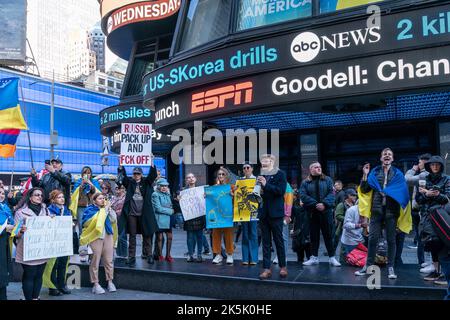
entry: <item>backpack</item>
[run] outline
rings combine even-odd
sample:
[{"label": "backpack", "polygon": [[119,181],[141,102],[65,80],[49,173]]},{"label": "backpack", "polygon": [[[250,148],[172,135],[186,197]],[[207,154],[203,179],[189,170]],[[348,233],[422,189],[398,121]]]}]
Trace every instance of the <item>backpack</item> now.
[{"label": "backpack", "polygon": [[431,212],[430,216],[430,220],[436,234],[439,239],[444,243],[446,247],[450,248],[450,216],[448,208],[441,207]]},{"label": "backpack", "polygon": [[359,243],[357,247],[350,252],[346,257],[346,260],[347,264],[354,266],[360,267],[364,267],[365,266],[368,254],[368,249],[361,243]]}]

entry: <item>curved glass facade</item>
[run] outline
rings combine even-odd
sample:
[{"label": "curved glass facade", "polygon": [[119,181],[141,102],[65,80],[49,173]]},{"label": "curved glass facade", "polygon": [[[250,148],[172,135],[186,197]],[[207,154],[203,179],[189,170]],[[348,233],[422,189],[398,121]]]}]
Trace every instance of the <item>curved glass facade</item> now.
[{"label": "curved glass facade", "polygon": [[[101,164],[102,140],[99,125],[99,112],[108,107],[118,104],[119,98],[64,84],[55,83],[55,119],[54,128],[58,133],[58,144],[55,148],[55,155],[64,161],[64,169],[75,174],[79,174],[83,165],[90,165],[95,174],[106,173],[116,174],[119,159],[114,155],[109,156],[109,165],[102,168]],[[46,80],[3,69],[0,69],[0,78],[11,77],[20,77],[26,103],[20,98],[20,104],[30,132],[33,159],[36,170],[41,170],[45,160],[50,158],[50,116],[51,82]],[[16,174],[24,174],[29,172],[31,167],[30,155],[26,130],[21,132],[17,141],[16,158],[0,159],[0,174],[10,174],[13,169]],[[165,159],[157,158],[155,163],[165,174]],[[19,87],[19,97],[22,96]]]}]

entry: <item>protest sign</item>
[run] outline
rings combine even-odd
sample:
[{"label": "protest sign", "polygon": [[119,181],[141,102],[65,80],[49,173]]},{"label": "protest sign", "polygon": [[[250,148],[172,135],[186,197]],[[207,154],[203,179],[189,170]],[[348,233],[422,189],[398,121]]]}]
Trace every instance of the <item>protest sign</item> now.
[{"label": "protest sign", "polygon": [[121,142],[120,161],[120,165],[127,166],[151,166],[151,155],[152,129],[150,124],[121,123]]},{"label": "protest sign", "polygon": [[247,196],[252,193],[253,189],[256,184],[256,179],[243,179],[236,181],[236,189],[234,193],[234,212],[233,221],[238,222],[258,221],[257,217],[258,205],[257,201],[251,201]]},{"label": "protest sign", "polygon": [[224,228],[233,227],[233,213],[231,191],[231,185],[217,185],[215,186],[205,188],[206,199],[206,226],[208,229],[219,228]]},{"label": "protest sign", "polygon": [[202,216],[206,215],[205,199],[204,195],[205,191],[203,186],[199,187],[185,189],[180,192],[180,205],[184,220],[186,221]]},{"label": "protest sign", "polygon": [[41,216],[26,219],[26,225],[27,229],[24,235],[24,261],[29,261],[67,256],[73,255],[73,241],[72,218],[71,216],[60,216],[56,217]]}]

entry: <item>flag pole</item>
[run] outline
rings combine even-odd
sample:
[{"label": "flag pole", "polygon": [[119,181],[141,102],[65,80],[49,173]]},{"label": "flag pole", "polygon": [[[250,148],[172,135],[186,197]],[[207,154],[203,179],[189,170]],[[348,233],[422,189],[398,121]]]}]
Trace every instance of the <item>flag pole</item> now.
[{"label": "flag pole", "polygon": [[12,170],[10,184],[9,192],[12,192],[13,179],[14,175],[15,163],[15,156],[13,157]]},{"label": "flag pole", "polygon": [[[26,108],[26,104],[24,95],[23,90],[22,81],[20,78],[19,83],[20,81],[20,87],[22,99],[24,110],[24,115],[27,125],[28,126],[28,122]],[[34,169],[34,163],[32,153],[31,141],[30,136],[30,131],[29,126],[27,132],[27,133],[29,148],[31,164],[32,169]]]}]

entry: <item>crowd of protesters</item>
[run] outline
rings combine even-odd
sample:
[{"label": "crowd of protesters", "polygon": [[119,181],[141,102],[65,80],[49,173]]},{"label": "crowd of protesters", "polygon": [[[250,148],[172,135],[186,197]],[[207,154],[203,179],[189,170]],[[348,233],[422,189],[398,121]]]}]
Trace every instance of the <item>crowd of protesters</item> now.
[{"label": "crowd of protesters", "polygon": [[[290,187],[285,173],[276,166],[277,160],[274,155],[262,155],[259,175],[254,174],[254,165],[248,162],[242,165],[243,177],[237,177],[229,169],[222,167],[216,172],[216,185],[231,185],[231,196],[235,190],[234,179],[254,179],[261,188],[261,203],[258,210],[258,221],[240,222],[240,231],[235,238],[235,227],[211,229],[212,263],[234,265],[236,242],[242,233],[242,265],[252,267],[262,261],[261,280],[272,278],[273,263],[279,264],[279,277],[288,277],[287,260],[289,233],[292,238],[292,249],[297,255],[297,262],[308,269],[319,264],[320,235],[322,234],[330,267],[339,267],[343,264],[359,266],[355,276],[368,275],[368,266],[386,264],[388,279],[396,279],[398,275],[396,267],[400,264],[405,234],[413,232],[420,272],[426,273],[425,280],[448,285],[450,274],[450,249],[434,237],[430,242],[429,227],[429,215],[436,209],[450,204],[450,178],[444,174],[444,161],[440,156],[421,155],[416,165],[404,175],[399,169],[393,166],[394,152],[387,147],[381,153],[379,165],[372,169],[368,163],[363,166],[359,185],[347,185],[346,189],[341,181],[334,181],[323,173],[321,163],[310,163],[309,174],[298,187],[293,185],[294,203],[287,203],[286,194]],[[91,168],[83,167],[80,178],[72,185],[71,174],[63,170],[63,163],[59,158],[45,163],[45,169],[39,174],[33,169],[27,186],[15,194],[6,192],[1,182],[0,189],[0,300],[6,299],[6,288],[11,267],[10,237],[16,246],[15,261],[23,267],[22,285],[25,300],[38,300],[43,285],[49,287],[49,295],[56,296],[71,293],[65,284],[69,257],[29,261],[23,259],[23,236],[26,231],[26,219],[37,216],[72,216],[74,224],[74,253],[79,255],[80,261],[89,263],[89,271],[93,294],[104,294],[105,290],[100,285],[98,271],[101,259],[104,265],[108,292],[117,291],[114,282],[114,258],[126,258],[126,265],[136,267],[137,236],[142,235],[142,257],[149,264],[174,262],[171,253],[175,215],[181,213],[179,192],[172,195],[169,183],[152,164],[146,177],[140,167],[134,168],[129,178],[124,167],[119,167],[117,178],[113,183],[95,180]],[[187,262],[204,262],[202,255],[209,254],[205,215],[182,223],[186,232]],[[198,187],[197,178],[193,173],[186,173],[185,188]],[[425,252],[431,252],[432,264],[425,263]],[[272,262],[272,252],[276,252],[276,259]],[[262,257],[257,256],[262,245]]]}]

